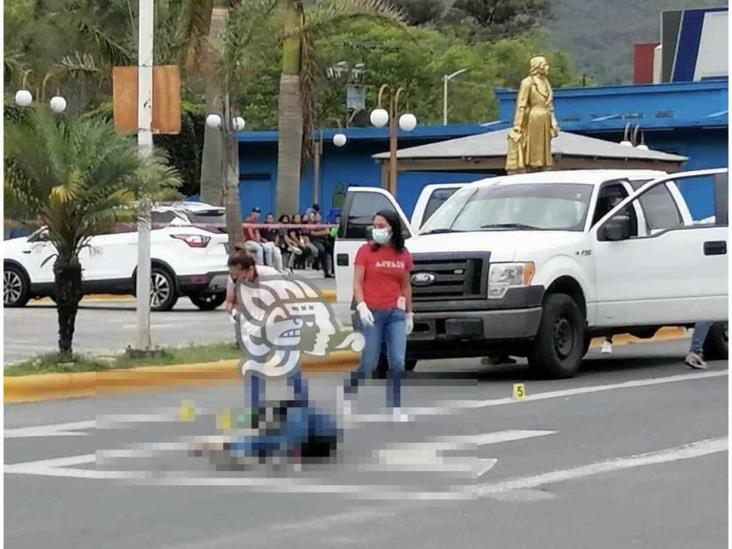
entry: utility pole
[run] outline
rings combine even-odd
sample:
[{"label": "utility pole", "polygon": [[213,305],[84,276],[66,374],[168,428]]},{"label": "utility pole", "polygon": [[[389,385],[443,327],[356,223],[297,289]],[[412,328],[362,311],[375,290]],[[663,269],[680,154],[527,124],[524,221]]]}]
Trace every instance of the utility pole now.
[{"label": "utility pole", "polygon": [[[154,18],[154,0],[139,0],[138,85],[138,146],[141,155],[152,155],[153,147],[152,122],[153,110]],[[137,317],[137,350],[146,350],[151,348],[150,319],[151,249],[151,204],[148,197],[143,197],[138,212],[138,257],[136,277]]]}]

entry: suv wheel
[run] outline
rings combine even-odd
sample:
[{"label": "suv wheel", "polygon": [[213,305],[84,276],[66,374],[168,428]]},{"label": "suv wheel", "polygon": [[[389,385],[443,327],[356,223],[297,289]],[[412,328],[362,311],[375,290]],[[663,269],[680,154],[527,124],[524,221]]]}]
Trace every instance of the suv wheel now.
[{"label": "suv wheel", "polygon": [[206,311],[210,311],[214,310],[221,305],[226,300],[226,293],[199,293],[197,294],[190,294],[188,296],[193,304],[201,310]]},{"label": "suv wheel", "polygon": [[168,311],[172,309],[178,300],[178,296],[174,277],[170,273],[169,271],[161,267],[153,266],[151,272],[151,284],[150,288],[151,310],[156,311]]},{"label": "suv wheel", "polygon": [[574,376],[582,359],[585,346],[585,323],[580,309],[572,298],[564,294],[550,294],[544,303],[540,325],[528,354],[529,363],[532,368],[551,378],[565,378]]},{"label": "suv wheel", "polygon": [[30,285],[27,277],[24,271],[20,268],[11,264],[4,265],[4,307],[23,307],[28,301],[30,297]]}]

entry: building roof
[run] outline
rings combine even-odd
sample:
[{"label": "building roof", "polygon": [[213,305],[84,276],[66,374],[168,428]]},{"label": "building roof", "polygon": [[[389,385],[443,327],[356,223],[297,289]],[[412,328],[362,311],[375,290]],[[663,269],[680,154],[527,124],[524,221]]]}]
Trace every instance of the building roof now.
[{"label": "building roof", "polygon": [[[560,128],[572,132],[593,133],[622,131],[626,125],[639,126],[641,130],[663,130],[677,128],[727,129],[728,121],[728,80],[706,80],[698,82],[554,89],[555,112]],[[499,117],[503,120],[513,120],[517,91],[500,89],[495,91],[499,102]]]},{"label": "building roof", "polygon": [[[471,159],[505,157],[507,153],[509,128],[496,131],[397,150],[397,157],[401,159]],[[687,157],[655,151],[623,146],[617,143],[561,131],[559,136],[552,140],[552,153],[556,156],[648,161],[669,162],[681,163],[686,161]],[[377,160],[388,160],[389,152],[372,155]]]},{"label": "building roof", "polygon": [[[440,125],[419,125],[411,132],[398,131],[399,139],[417,140],[422,139],[428,140],[441,139],[482,133],[493,127],[502,127],[503,123],[498,121],[485,123]],[[389,141],[389,126],[381,128],[371,127],[366,128],[322,129],[322,138],[326,141],[331,141],[334,135],[338,133],[344,133],[350,141]],[[238,142],[243,143],[267,143],[278,142],[278,131],[245,131],[238,134]],[[315,133],[320,136],[320,131]]]}]

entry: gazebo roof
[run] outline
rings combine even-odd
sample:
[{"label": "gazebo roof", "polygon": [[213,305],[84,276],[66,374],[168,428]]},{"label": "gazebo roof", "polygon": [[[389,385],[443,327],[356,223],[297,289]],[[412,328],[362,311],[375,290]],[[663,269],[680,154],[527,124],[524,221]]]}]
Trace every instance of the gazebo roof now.
[{"label": "gazebo roof", "polygon": [[[645,150],[599,139],[561,131],[559,136],[552,140],[552,152],[555,158],[573,158],[591,160],[608,160],[615,164],[619,161],[627,161],[637,166],[638,162],[652,164],[674,164],[678,166],[688,160],[688,157],[650,150]],[[509,128],[500,130],[397,150],[397,158],[417,162],[423,160],[462,160],[470,162],[492,159],[504,159],[507,153]],[[389,152],[374,154],[373,158],[381,161],[389,159]]]}]

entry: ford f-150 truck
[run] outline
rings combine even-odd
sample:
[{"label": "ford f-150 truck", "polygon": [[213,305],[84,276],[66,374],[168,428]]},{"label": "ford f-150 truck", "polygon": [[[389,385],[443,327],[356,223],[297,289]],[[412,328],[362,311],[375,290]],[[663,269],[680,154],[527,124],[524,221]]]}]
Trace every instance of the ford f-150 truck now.
[{"label": "ford f-150 truck", "polygon": [[[424,188],[410,223],[394,198],[383,189],[358,187],[348,190],[335,249],[338,306],[342,321],[350,323],[353,294],[353,263],[357,249],[366,241],[373,215],[381,209],[393,209],[401,215],[415,265],[412,275],[415,321],[407,346],[408,370],[420,359],[472,357],[499,353],[527,357],[531,366],[551,378],[574,376],[593,337],[622,333],[651,338],[661,326],[689,326],[698,321],[717,321],[707,341],[707,358],[720,358],[727,355],[727,170],[723,169],[671,174],[646,170],[589,170],[544,172],[489,178],[468,184],[434,185]],[[715,217],[695,224],[677,183],[693,184],[708,180],[716,194]]]}]

